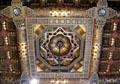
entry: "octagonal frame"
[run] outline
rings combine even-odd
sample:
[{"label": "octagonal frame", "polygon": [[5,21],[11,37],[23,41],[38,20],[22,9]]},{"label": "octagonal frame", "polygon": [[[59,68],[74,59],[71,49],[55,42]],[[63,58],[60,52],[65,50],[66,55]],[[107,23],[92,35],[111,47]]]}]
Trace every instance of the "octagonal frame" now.
[{"label": "octagonal frame", "polygon": [[[77,63],[83,56],[84,40],[72,27],[73,26],[66,25],[62,25],[63,28],[70,28],[71,29],[73,33],[75,33],[76,36],[81,40],[80,45],[80,50],[81,48],[80,52],[80,56],[73,61],[70,65],[66,66],[61,66],[60,69],[63,70],[61,69],[65,70],[69,70],[74,64],[75,63]],[[56,69],[54,70],[58,69],[58,66],[53,66],[46,62],[47,61],[43,59],[40,54],[40,50],[39,52],[40,48],[39,41],[41,37],[43,34],[43,33],[41,34],[36,38],[38,39],[35,39],[35,42],[36,46],[35,44],[36,48],[36,54],[37,58],[41,60],[46,66],[50,68],[50,70],[53,70]],[[47,29],[44,29],[46,30],[42,32],[46,33],[45,32],[50,28],[58,27],[57,28],[61,27],[61,25],[53,25],[55,26],[51,25],[48,25]]]}]

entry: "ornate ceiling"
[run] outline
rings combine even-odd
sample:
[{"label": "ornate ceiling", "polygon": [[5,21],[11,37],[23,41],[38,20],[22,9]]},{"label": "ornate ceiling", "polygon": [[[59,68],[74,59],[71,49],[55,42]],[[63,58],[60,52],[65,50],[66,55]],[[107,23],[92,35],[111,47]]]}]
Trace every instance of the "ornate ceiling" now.
[{"label": "ornate ceiling", "polygon": [[9,84],[16,80],[20,77],[21,73],[20,59],[19,57],[18,50],[17,41],[16,32],[16,28],[14,24],[11,19],[9,19],[5,17],[0,17],[1,18],[0,21],[0,83],[3,84]]},{"label": "ornate ceiling", "polygon": [[[2,13],[0,21],[0,79],[0,83],[5,84],[9,84],[16,80],[19,78],[19,80],[14,82],[18,84],[24,83],[28,83],[33,78],[39,79],[41,83],[46,84],[50,83],[55,84],[57,80],[61,80],[68,79],[64,84],[71,82],[71,84],[74,84],[74,79],[76,84],[78,83],[83,84],[98,84],[119,83],[120,73],[120,54],[119,56],[120,50],[120,20],[119,15],[120,17],[119,11],[114,10],[108,7],[114,5],[109,2],[107,6],[107,0],[100,0],[98,3],[94,0],[93,1],[89,0],[82,1],[76,0],[77,1],[71,0],[59,0],[55,2],[55,0],[51,0],[37,1],[24,4],[32,8],[33,6],[33,10],[25,6],[22,6],[21,0],[13,0],[12,4],[6,8],[2,10],[0,14]],[[5,15],[6,16],[13,19],[13,23],[9,18],[5,19]],[[58,7],[54,7],[57,3]],[[92,7],[96,4],[97,3],[96,7]],[[29,1],[23,1],[24,3]],[[89,10],[84,10],[87,8]],[[65,6],[64,8],[61,6]]]},{"label": "ornate ceiling", "polygon": [[[46,7],[50,6],[54,6],[60,4],[59,1],[60,0],[21,0],[25,6],[29,6],[33,8],[34,7],[46,6]],[[62,5],[65,5],[75,7],[83,7],[81,8],[86,7],[88,7],[86,8],[95,6],[98,0],[62,0],[61,4],[62,2]],[[120,1],[118,0],[108,0],[108,3],[109,7],[116,8],[114,7],[119,7],[120,3]],[[0,5],[1,8],[3,8],[7,6],[11,5],[11,1],[13,0],[5,0],[7,1],[1,0]]]},{"label": "ornate ceiling", "polygon": [[119,23],[120,19],[116,17],[117,18],[114,18],[110,20],[107,21],[104,27],[103,34],[103,38],[102,45],[101,54],[99,66],[99,73],[101,77],[102,79],[103,77],[103,79],[107,77],[108,78],[119,78],[120,76],[120,59],[119,55],[120,57],[119,52],[120,54],[119,46],[120,48],[119,41],[120,41],[119,34],[120,36],[119,27],[120,26]]},{"label": "ornate ceiling", "polygon": [[[84,39],[86,39],[81,36],[78,37],[75,33],[75,32],[70,29],[72,28],[58,27],[54,27],[49,29],[43,34],[41,36],[41,34],[37,37],[36,42],[36,47],[37,53],[42,53],[37,55],[37,56],[39,60],[44,60],[44,61],[48,62],[49,65],[58,67],[58,64],[60,68],[65,71],[68,70],[72,70],[73,65],[71,66],[71,64],[72,62],[76,61],[76,62],[76,66],[80,66],[76,69],[79,69],[83,64],[82,65],[80,61],[83,60],[83,55],[82,57],[83,52],[82,47],[85,47],[81,45],[84,45]],[[35,28],[36,32],[40,30]],[[70,68],[66,67],[69,65],[70,66],[72,67],[68,67]],[[40,26],[37,28],[41,28]],[[54,70],[53,68],[50,69]],[[82,33],[78,34],[81,35],[81,34]],[[81,30],[83,29],[78,29]],[[81,28],[80,26],[79,28]],[[77,61],[75,60],[79,60]],[[63,69],[62,67],[63,65]],[[55,70],[57,70],[56,68]],[[42,56],[42,59],[41,58]]]}]

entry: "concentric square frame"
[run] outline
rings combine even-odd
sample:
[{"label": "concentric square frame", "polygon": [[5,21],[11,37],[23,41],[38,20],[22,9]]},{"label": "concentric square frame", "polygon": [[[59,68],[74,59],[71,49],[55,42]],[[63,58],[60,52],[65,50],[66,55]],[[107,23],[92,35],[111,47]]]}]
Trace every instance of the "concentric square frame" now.
[{"label": "concentric square frame", "polygon": [[[30,17],[26,17],[26,26],[27,30],[26,28],[27,36],[28,50],[29,66],[29,72],[31,76],[31,77],[40,78],[87,78],[89,77],[90,67],[91,53],[92,45],[93,35],[94,23],[94,19],[90,18],[52,18],[48,17],[50,18],[46,18]],[[35,53],[34,40],[34,36],[33,27],[34,29],[33,25],[35,24],[40,24],[45,25],[58,26],[59,24],[60,28],[62,25],[62,27],[66,26],[70,26],[85,25],[86,27],[86,38],[85,42],[84,57],[84,69],[82,73],[73,73],[67,72],[63,73],[65,72],[60,73],[52,72],[48,73],[50,72],[40,72],[38,73],[36,69],[35,56],[36,58]]]}]

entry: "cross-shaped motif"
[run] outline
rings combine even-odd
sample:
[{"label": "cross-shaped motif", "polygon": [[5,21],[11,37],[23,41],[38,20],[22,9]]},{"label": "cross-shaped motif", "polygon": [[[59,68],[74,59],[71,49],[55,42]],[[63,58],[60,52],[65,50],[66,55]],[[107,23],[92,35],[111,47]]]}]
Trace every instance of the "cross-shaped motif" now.
[{"label": "cross-shaped motif", "polygon": [[11,5],[12,6],[9,6],[6,8],[2,10],[2,14],[10,18],[22,18],[27,16],[31,16],[33,13],[33,11],[29,8],[25,6],[22,6],[22,4],[21,0],[12,0]]},{"label": "cross-shaped motif", "polygon": [[96,19],[97,24],[99,29],[102,29],[105,24],[106,20],[111,18],[117,15],[117,11],[113,10],[113,9],[108,7],[107,0],[99,0],[98,5],[97,3],[97,7],[95,7],[88,9],[86,13],[87,13],[87,15],[95,19]]},{"label": "cross-shaped motif", "polygon": [[17,28],[21,27],[22,23],[24,23],[24,21],[25,17],[29,17],[33,15],[33,10],[25,6],[22,6],[22,4],[21,0],[12,0],[11,5],[12,6],[9,6],[1,11],[2,14],[10,18],[13,18],[14,23],[16,24]]}]

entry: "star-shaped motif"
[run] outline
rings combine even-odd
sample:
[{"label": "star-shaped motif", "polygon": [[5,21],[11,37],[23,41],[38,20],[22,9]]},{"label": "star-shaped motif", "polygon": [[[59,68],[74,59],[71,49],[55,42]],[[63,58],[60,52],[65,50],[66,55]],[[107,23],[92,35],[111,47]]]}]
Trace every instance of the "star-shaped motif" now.
[{"label": "star-shaped motif", "polygon": [[[62,28],[58,28],[55,32],[50,32],[46,33],[46,40],[42,45],[43,48],[46,52],[46,58],[58,60],[56,61],[63,61],[64,60],[65,62],[65,59],[69,59],[67,60],[74,58],[74,51],[78,46],[79,45],[75,42],[73,33],[69,32],[65,32]],[[63,54],[59,54],[61,55],[59,59],[59,55],[58,52],[57,51],[59,51],[59,45],[56,44],[59,43],[60,43],[61,47],[61,52],[59,53],[62,53],[63,52]],[[52,46],[54,45],[55,46],[51,48],[53,49],[50,49],[49,45],[53,45]],[[64,53],[66,51],[70,51],[69,52],[65,54]],[[64,50],[62,50],[62,48],[66,50],[65,51]],[[54,52],[56,53],[57,53],[58,54],[54,54]],[[55,52],[55,48],[56,50],[56,52]],[[67,50],[68,48],[70,50]],[[66,46],[64,46],[65,44]],[[70,45],[68,46],[66,45]],[[65,48],[67,47],[67,49]],[[53,39],[55,40],[52,40]]]}]

